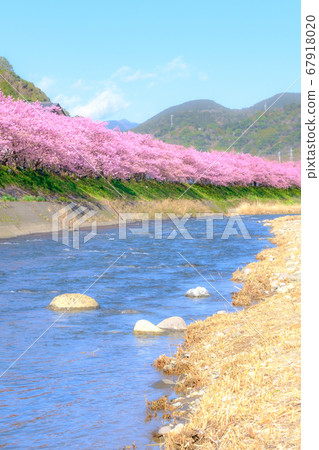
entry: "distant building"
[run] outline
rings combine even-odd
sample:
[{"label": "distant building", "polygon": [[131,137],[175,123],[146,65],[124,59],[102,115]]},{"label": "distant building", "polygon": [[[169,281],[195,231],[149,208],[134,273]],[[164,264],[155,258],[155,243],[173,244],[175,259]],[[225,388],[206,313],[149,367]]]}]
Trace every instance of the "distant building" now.
[{"label": "distant building", "polygon": [[46,108],[52,108],[54,105],[56,108],[56,110],[51,111],[56,114],[61,115],[67,116],[67,114],[64,110],[59,103],[47,102],[40,102],[41,106],[45,109]]}]

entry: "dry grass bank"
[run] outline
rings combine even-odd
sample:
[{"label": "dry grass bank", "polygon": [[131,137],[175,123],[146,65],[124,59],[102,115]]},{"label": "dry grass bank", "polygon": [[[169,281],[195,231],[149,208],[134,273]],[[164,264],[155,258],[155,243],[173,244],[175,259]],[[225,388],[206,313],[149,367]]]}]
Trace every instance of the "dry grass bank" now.
[{"label": "dry grass bank", "polygon": [[217,202],[200,200],[183,199],[170,199],[145,201],[141,200],[135,201],[112,200],[112,206],[119,212],[147,213],[153,218],[155,213],[161,213],[165,215],[168,213],[174,213],[179,216],[189,213],[193,214],[200,213],[210,213],[214,212],[230,214],[247,215],[285,214],[300,214],[301,208],[300,203],[294,203],[288,204],[284,202],[274,201],[260,202],[262,201],[250,202],[244,201],[240,202],[238,206],[234,207],[227,207],[224,211],[219,207]]},{"label": "dry grass bank", "polygon": [[161,200],[156,200],[146,201],[140,200],[136,201],[112,200],[112,207],[122,213],[148,213],[151,219],[155,214],[161,213],[165,216],[168,213],[174,213],[179,216],[182,216],[187,213],[193,214],[200,213],[210,213],[218,210],[214,203],[209,201],[182,199],[165,199]]},{"label": "dry grass bank", "polygon": [[242,202],[235,208],[228,211],[230,213],[241,215],[252,215],[275,214],[301,214],[301,203],[293,203],[289,204],[282,202],[275,201],[269,202],[271,201],[263,202],[257,201],[255,202]]},{"label": "dry grass bank", "polygon": [[[261,301],[237,313],[216,315],[190,325],[185,336],[185,343],[173,358],[162,356],[154,363],[166,373],[180,374],[176,390],[181,393],[178,403],[188,402],[189,407],[186,412],[178,409],[174,412],[175,423],[182,423],[165,435],[164,448],[169,449],[254,449],[277,448],[283,449],[300,448],[300,216],[279,218],[270,222],[275,236],[273,240],[277,247],[262,251],[259,255],[259,261],[234,274],[237,280],[253,283],[254,276],[268,278],[267,288],[259,286],[258,297]],[[244,286],[242,297],[236,297],[243,303],[250,303],[258,298]]]}]

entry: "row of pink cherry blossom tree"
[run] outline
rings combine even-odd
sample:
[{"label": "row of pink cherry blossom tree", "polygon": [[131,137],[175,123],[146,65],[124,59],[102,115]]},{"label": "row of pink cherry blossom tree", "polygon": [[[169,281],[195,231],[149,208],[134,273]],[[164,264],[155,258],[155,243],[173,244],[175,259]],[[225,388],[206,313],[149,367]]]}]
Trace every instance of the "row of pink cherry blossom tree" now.
[{"label": "row of pink cherry blossom tree", "polygon": [[300,186],[300,163],[292,162],[281,163],[246,154],[230,152],[199,152],[193,148],[186,148],[182,146],[168,144],[155,139],[152,136],[107,129],[104,122],[95,122],[88,118],[77,117],[73,118],[55,114],[53,110],[43,109],[39,103],[28,103],[20,100],[16,101],[9,97],[5,97],[0,90],[0,164],[36,170],[41,169],[63,173],[74,174],[79,177],[102,177],[123,179],[148,178],[162,181],[208,183],[218,185],[248,185],[255,182],[261,185],[285,188],[292,186]]}]

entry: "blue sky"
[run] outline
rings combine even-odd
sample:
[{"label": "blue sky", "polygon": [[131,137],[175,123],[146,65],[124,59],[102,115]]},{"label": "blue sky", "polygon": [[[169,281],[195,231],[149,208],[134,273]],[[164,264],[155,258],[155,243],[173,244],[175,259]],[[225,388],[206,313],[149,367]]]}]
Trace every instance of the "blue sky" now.
[{"label": "blue sky", "polygon": [[[20,76],[40,86],[52,100],[60,103],[73,114],[87,115],[100,120],[126,118],[132,121],[142,122],[164,109],[183,102],[196,99],[211,99],[227,107],[238,108],[249,106],[263,99],[284,91],[300,74],[300,2],[293,0],[243,1],[163,0],[159,2],[144,1],[64,1],[44,2],[28,1],[5,2],[1,6],[0,55],[6,57]],[[296,83],[289,91],[300,92],[300,83]]]}]

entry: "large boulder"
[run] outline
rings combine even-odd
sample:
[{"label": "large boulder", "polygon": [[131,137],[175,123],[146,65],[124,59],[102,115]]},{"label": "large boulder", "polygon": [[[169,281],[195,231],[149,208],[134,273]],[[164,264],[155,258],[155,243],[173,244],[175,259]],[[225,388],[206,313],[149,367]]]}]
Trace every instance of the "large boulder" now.
[{"label": "large boulder", "polygon": [[161,334],[165,331],[150,322],[146,320],[140,320],[138,321],[137,321],[134,327],[133,332],[135,334]]},{"label": "large boulder", "polygon": [[56,297],[52,300],[48,307],[49,309],[57,311],[61,310],[65,310],[76,311],[85,310],[98,309],[100,306],[94,299],[86,295],[77,293],[73,293],[69,294],[63,294]]},{"label": "large boulder", "polygon": [[186,330],[187,327],[185,322],[181,317],[175,316],[174,317],[170,317],[160,322],[157,326],[158,327],[164,330],[171,330],[182,331]]},{"label": "large boulder", "polygon": [[207,297],[210,295],[206,288],[202,287],[196,287],[196,288],[188,290],[185,295],[185,296],[194,298]]}]

